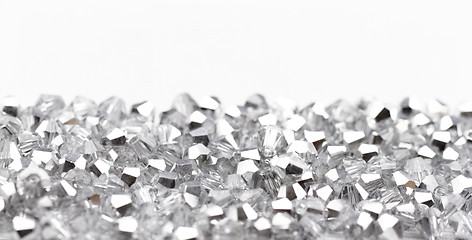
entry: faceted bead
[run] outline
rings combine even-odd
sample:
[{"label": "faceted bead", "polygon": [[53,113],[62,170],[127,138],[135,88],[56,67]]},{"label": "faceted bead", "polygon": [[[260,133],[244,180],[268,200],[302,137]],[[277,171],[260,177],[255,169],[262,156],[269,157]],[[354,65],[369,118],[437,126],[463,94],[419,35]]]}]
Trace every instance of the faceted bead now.
[{"label": "faceted bead", "polygon": [[341,213],[346,207],[346,203],[343,201],[339,199],[334,199],[327,204],[326,207],[328,211],[328,220],[331,219],[339,217]]},{"label": "faceted bead", "polygon": [[423,204],[429,207],[431,207],[434,205],[433,196],[431,192],[426,191],[426,192],[416,190],[414,196],[415,200],[420,204]]},{"label": "faceted bead", "polygon": [[124,215],[128,209],[132,206],[132,200],[131,195],[127,194],[116,194],[111,196],[111,204],[116,211],[120,213],[122,215]]},{"label": "faceted bead", "polygon": [[256,94],[254,94],[248,98],[245,104],[245,107],[248,108],[258,109],[263,108],[267,108],[267,104],[265,99],[262,95]]},{"label": "faceted bead", "polygon": [[184,184],[184,191],[183,196],[186,203],[193,208],[197,207],[197,206],[199,203],[200,196],[202,195],[202,188],[200,182],[194,181],[190,182],[188,182]]},{"label": "faceted bead", "polygon": [[418,99],[414,98],[407,98],[403,100],[400,105],[401,110],[401,114],[405,117],[407,117],[411,115],[420,111],[421,109],[420,103],[419,103]]},{"label": "faceted bead", "polygon": [[173,103],[172,102],[172,107],[181,113],[185,116],[188,116],[196,109],[197,105],[196,101],[188,94],[184,93],[186,94],[181,94],[175,97]]},{"label": "faceted bead", "polygon": [[387,213],[385,213],[381,215],[377,221],[381,229],[382,230],[381,235],[382,236],[389,239],[401,239],[403,236],[403,227],[399,219]]},{"label": "faceted bead", "polygon": [[322,131],[309,131],[305,130],[304,135],[306,140],[312,143],[315,148],[319,152],[326,142],[326,140],[325,133]]},{"label": "faceted bead", "polygon": [[267,219],[263,217],[259,218],[254,222],[253,228],[256,229],[257,233],[258,236],[262,236],[268,238],[270,238],[272,234],[271,229],[272,225],[270,221]]},{"label": "faceted bead", "polygon": [[152,116],[154,112],[154,108],[153,104],[147,101],[145,101],[132,105],[131,112],[137,114],[138,114],[143,117],[147,118]]},{"label": "faceted bead", "polygon": [[16,187],[19,195],[23,196],[26,198],[38,198],[44,195],[51,186],[51,181],[49,176],[46,171],[38,167],[29,165],[29,167],[23,170],[18,174]]},{"label": "faceted bead", "polygon": [[0,102],[0,112],[2,112],[6,114],[11,116],[16,117],[18,116],[19,108],[19,103],[17,99],[11,96],[10,96],[3,98]]},{"label": "faceted bead", "polygon": [[446,149],[447,142],[448,144],[451,140],[451,136],[449,132],[445,131],[437,131],[432,134],[432,142],[431,144],[437,147],[440,151],[444,151],[445,147]]},{"label": "faceted bead", "polygon": [[139,176],[140,176],[140,169],[136,167],[125,167],[123,171],[123,173],[121,179],[129,186],[133,185],[136,181]]},{"label": "faceted bead", "polygon": [[289,199],[285,198],[281,198],[277,200],[276,200],[271,203],[272,208],[274,212],[286,212],[290,214],[292,210],[292,203]]},{"label": "faceted bead", "polygon": [[273,126],[268,126],[270,127],[266,127],[259,131],[260,147],[259,149],[263,157],[268,158],[270,158],[274,156],[280,151],[286,148],[287,147],[287,143],[284,136],[283,135],[282,130],[278,128]]},{"label": "faceted bead", "polygon": [[257,219],[258,215],[253,208],[249,203],[245,203],[239,206],[234,209],[236,214],[237,220],[242,221],[249,220],[253,220]]},{"label": "faceted bead", "polygon": [[106,160],[100,159],[99,159],[93,163],[90,167],[90,171],[94,173],[97,177],[101,177],[99,176],[103,174],[108,174],[110,167],[111,167],[109,163],[106,162]]},{"label": "faceted bead", "polygon": [[188,153],[189,159],[195,160],[200,164],[206,163],[209,159],[210,149],[209,149],[202,144],[197,144],[192,146],[188,149]]},{"label": "faceted bead", "polygon": [[25,237],[29,234],[30,234],[35,230],[37,222],[32,218],[28,216],[24,215],[18,215],[20,216],[16,216],[12,219],[13,227],[13,228],[18,234],[21,238]]},{"label": "faceted bead", "polygon": [[215,222],[216,224],[217,220],[221,220],[224,216],[224,210],[220,206],[212,204],[213,205],[209,205],[206,210],[205,213],[208,217],[209,221]]},{"label": "faceted bead", "polygon": [[118,123],[126,114],[126,107],[125,103],[122,99],[115,97],[111,97],[99,104],[99,113],[106,117],[106,118],[115,123]]},{"label": "faceted bead", "polygon": [[390,112],[390,110],[388,109],[380,103],[376,102],[370,106],[370,116],[377,122],[379,122],[383,120],[388,119],[391,117]]},{"label": "faceted bead", "polygon": [[159,174],[158,183],[165,187],[170,188],[175,188],[176,184],[177,174],[176,174],[172,172],[163,172]]},{"label": "faceted bead", "polygon": [[36,101],[35,111],[42,116],[46,116],[63,109],[65,107],[65,103],[63,99],[59,96],[53,95],[41,95],[37,102]]},{"label": "faceted bead", "polygon": [[201,108],[199,109],[205,110],[216,111],[220,106],[220,101],[217,97],[211,96],[206,96],[201,99],[199,99],[198,104],[198,106]]},{"label": "faceted bead", "polygon": [[370,160],[374,157],[378,155],[378,147],[375,145],[365,144],[361,144],[358,149],[358,150],[361,154],[363,159],[368,162]]},{"label": "faceted bead", "polygon": [[255,164],[253,160],[244,160],[246,161],[242,161],[237,164],[237,169],[236,173],[241,175],[245,173],[249,172],[253,173],[258,171],[259,169]]},{"label": "faceted bead", "polygon": [[162,144],[172,144],[176,143],[176,139],[181,136],[181,131],[172,125],[160,125],[157,130],[157,134],[158,142]]},{"label": "faceted bead", "polygon": [[98,111],[98,107],[95,102],[89,99],[80,96],[75,98],[74,99],[70,105],[70,109],[71,109],[77,117],[78,115],[80,119],[86,118],[88,116],[96,116]]},{"label": "faceted bead", "polygon": [[294,184],[286,186],[281,186],[280,189],[278,196],[278,197],[287,198],[290,200],[298,199],[299,200],[303,199],[307,194],[307,193],[299,183],[294,183]]},{"label": "faceted bead", "polygon": [[77,97],[67,106],[60,96],[42,95],[35,105],[21,108],[15,99],[9,98],[0,101],[0,239],[291,239],[423,239],[468,239],[472,233],[472,164],[469,160],[472,140],[471,108],[467,105],[459,106],[457,113],[436,98],[428,102],[426,110],[413,98],[408,98],[391,108],[379,102],[364,99],[356,103],[342,99],[329,104],[318,101],[300,109],[294,101],[282,98],[273,102],[255,93],[241,106],[223,104],[217,97],[208,96],[195,101],[188,93],[177,96],[169,110],[158,114],[150,101],[137,102],[128,109],[122,99],[113,96],[98,105],[86,98]]},{"label": "faceted bead", "polygon": [[106,137],[102,139],[102,144],[110,144],[114,146],[120,146],[125,144],[127,139],[126,138],[124,131],[120,130],[122,129],[114,128],[110,133],[106,135]]},{"label": "faceted bead", "polygon": [[289,155],[285,155],[274,158],[271,164],[281,168],[282,169],[288,174],[302,174],[307,167],[307,164],[295,154],[287,154]]},{"label": "faceted bead", "polygon": [[196,240],[198,236],[198,230],[194,228],[190,227],[178,227],[174,232],[174,236],[175,236],[177,240]]}]

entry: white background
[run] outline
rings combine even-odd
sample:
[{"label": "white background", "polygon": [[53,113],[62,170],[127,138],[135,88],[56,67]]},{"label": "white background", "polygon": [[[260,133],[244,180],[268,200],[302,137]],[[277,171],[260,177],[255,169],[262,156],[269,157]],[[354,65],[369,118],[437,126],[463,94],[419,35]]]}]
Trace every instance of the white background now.
[{"label": "white background", "polygon": [[176,93],[189,92],[198,98],[205,95],[216,95],[226,102],[241,104],[252,93],[264,93],[270,100],[282,96],[303,104],[320,99],[331,100],[342,98],[354,100],[367,96],[373,96],[386,102],[395,103],[407,96],[416,96],[425,101],[435,96],[453,105],[471,99],[472,63],[472,7],[468,2],[404,1],[318,1],[314,2],[290,1],[283,2],[263,1],[89,1],[32,1],[0,0],[0,96],[17,95],[23,104],[32,104],[40,93],[61,94],[69,101],[76,95],[87,96],[99,102],[112,95],[122,96],[128,103],[149,99],[156,103],[160,109],[167,109]]}]

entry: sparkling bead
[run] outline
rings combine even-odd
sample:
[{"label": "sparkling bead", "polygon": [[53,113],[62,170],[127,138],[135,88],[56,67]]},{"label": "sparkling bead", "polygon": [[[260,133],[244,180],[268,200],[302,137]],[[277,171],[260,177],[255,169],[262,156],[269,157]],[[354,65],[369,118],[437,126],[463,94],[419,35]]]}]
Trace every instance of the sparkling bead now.
[{"label": "sparkling bead", "polygon": [[169,110],[158,114],[151,101],[138,102],[127,109],[124,101],[116,97],[109,98],[98,105],[86,98],[77,97],[68,106],[60,96],[42,95],[34,106],[20,107],[15,98],[0,100],[0,239],[194,239],[398,239],[406,238],[451,239],[468,239],[472,233],[472,169],[470,145],[472,141],[471,108],[464,104],[455,112],[442,102],[435,99],[428,102],[426,110],[413,98],[405,99],[393,108],[376,101],[362,100],[357,103],[341,100],[328,104],[317,102],[300,109],[293,101],[281,98],[272,103],[260,95],[251,95],[242,106],[224,104],[216,97],[205,97],[195,101],[188,93],[177,96]]},{"label": "sparkling bead", "polygon": [[33,232],[36,227],[36,221],[30,217],[25,215],[21,215],[19,216],[15,216],[12,221],[13,225],[13,229],[17,232],[20,237],[22,238]]},{"label": "sparkling bead", "polygon": [[132,202],[131,195],[127,194],[116,194],[111,196],[111,204],[121,215],[125,214],[127,210],[131,207]]}]

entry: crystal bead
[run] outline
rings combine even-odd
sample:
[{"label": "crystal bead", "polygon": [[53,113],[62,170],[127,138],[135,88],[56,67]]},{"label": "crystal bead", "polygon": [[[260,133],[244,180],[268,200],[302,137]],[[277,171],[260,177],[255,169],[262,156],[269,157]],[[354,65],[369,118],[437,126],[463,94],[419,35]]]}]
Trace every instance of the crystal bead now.
[{"label": "crystal bead", "polygon": [[294,220],[289,214],[285,213],[276,213],[273,217],[271,223],[273,227],[277,229],[288,230],[294,221]]},{"label": "crystal bead", "polygon": [[6,199],[7,199],[15,194],[16,194],[17,190],[15,184],[16,183],[10,182],[4,182],[0,187],[0,196],[1,196]]},{"label": "crystal bead", "polygon": [[377,221],[379,225],[381,230],[382,230],[381,235],[382,236],[389,239],[401,239],[403,236],[403,227],[399,219],[387,213],[385,213],[381,215]]},{"label": "crystal bead", "polygon": [[56,112],[63,109],[65,107],[65,103],[63,99],[59,96],[53,95],[41,95],[37,102],[36,101],[35,111],[42,116],[47,116]]},{"label": "crystal bead", "polygon": [[129,234],[133,233],[136,231],[138,227],[138,223],[136,219],[132,217],[124,217],[117,220],[118,224],[118,230],[121,232]]},{"label": "crystal bead", "polygon": [[126,114],[126,107],[125,102],[121,99],[116,97],[112,97],[107,99],[101,103],[100,104],[98,109],[99,113],[106,117],[109,120],[114,123],[118,123]]},{"label": "crystal bead", "polygon": [[256,94],[252,95],[246,100],[245,107],[251,109],[251,108],[254,109],[267,108],[268,106],[265,99],[262,95]]},{"label": "crystal bead", "polygon": [[432,141],[431,143],[432,145],[437,147],[440,151],[444,151],[445,147],[446,149],[447,142],[448,144],[451,140],[451,136],[449,132],[445,131],[437,131],[432,134]]},{"label": "crystal bead", "polygon": [[0,102],[0,112],[2,112],[6,114],[11,116],[16,117],[18,116],[19,108],[19,103],[17,99],[11,96],[10,96],[3,98]]},{"label": "crystal bead", "polygon": [[44,170],[35,166],[30,166],[18,173],[17,182],[16,186],[18,194],[27,198],[38,198],[44,195],[49,188],[50,190],[51,184],[51,180],[47,172]]},{"label": "crystal bead", "polygon": [[11,116],[5,115],[0,115],[0,137],[5,138],[10,138],[11,136],[15,136],[19,134],[21,130],[22,125],[21,121],[17,118]]},{"label": "crystal bead", "polygon": [[181,94],[175,97],[173,102],[172,105],[173,109],[175,109],[181,113],[186,116],[188,116],[196,109],[197,105],[196,101],[188,94],[184,93],[185,94]]},{"label": "crystal bead", "polygon": [[140,175],[140,169],[136,167],[125,167],[123,171],[123,173],[121,179],[124,182],[129,186],[133,185],[136,181],[136,180]]},{"label": "crystal bead", "polygon": [[343,132],[343,138],[344,142],[348,145],[352,145],[358,143],[356,142],[362,141],[365,137],[365,133],[362,131],[345,131],[347,132]]},{"label": "crystal bead", "polygon": [[98,112],[98,107],[95,102],[89,99],[80,96],[75,98],[74,99],[70,105],[70,109],[72,110],[75,115],[79,117],[79,119],[83,119],[87,117],[88,116],[96,116]]},{"label": "crystal bead", "polygon": [[369,213],[363,212],[361,212],[358,217],[356,223],[357,225],[361,227],[363,232],[361,233],[368,237],[374,230],[374,220]]},{"label": "crystal bead", "polygon": [[253,160],[246,160],[239,162],[237,165],[237,169],[236,173],[241,175],[248,172],[253,173],[259,171],[259,169],[255,164]]},{"label": "crystal bead", "polygon": [[428,191],[426,192],[419,191],[415,191],[414,197],[416,201],[420,204],[423,204],[429,207],[432,207],[434,204],[433,197],[432,193]]},{"label": "crystal bead", "polygon": [[124,215],[128,209],[132,206],[132,200],[131,195],[127,194],[115,194],[111,196],[111,200],[110,201],[113,208],[117,210],[116,211],[122,215]]},{"label": "crystal bead", "polygon": [[211,221],[216,223],[218,221],[216,220],[221,220],[224,216],[224,209],[217,205],[209,205],[206,210],[205,213],[208,217],[209,221]]},{"label": "crystal bead", "polygon": [[420,103],[419,103],[418,99],[414,98],[407,98],[403,100],[400,105],[401,113],[404,117],[408,117],[413,114],[419,112],[421,109]]},{"label": "crystal bead", "polygon": [[257,219],[258,215],[257,213],[249,203],[245,203],[239,206],[234,209],[236,214],[237,220],[242,221],[249,220],[253,220]]},{"label": "crystal bead", "polygon": [[328,185],[321,184],[317,186],[316,190],[313,191],[315,192],[317,197],[318,197],[326,202],[331,199],[334,193],[334,190]]},{"label": "crystal bead", "polygon": [[370,160],[374,157],[378,155],[378,148],[376,145],[366,144],[361,144],[358,149],[359,152],[361,153],[362,157],[365,161],[369,161]]},{"label": "crystal bead", "polygon": [[157,130],[157,134],[158,142],[162,144],[172,144],[176,143],[176,139],[181,136],[181,131],[179,130],[175,127],[171,125],[160,125]]},{"label": "crystal bead", "polygon": [[90,171],[96,175],[98,177],[99,177],[103,174],[108,174],[109,171],[111,167],[109,163],[105,160],[101,159],[99,159],[93,163],[90,167]]},{"label": "crystal bead", "polygon": [[153,104],[147,101],[145,101],[132,105],[131,112],[139,115],[145,118],[151,117],[152,116],[154,112],[154,108]]},{"label": "crystal bead", "polygon": [[379,122],[383,120],[388,119],[391,117],[390,112],[390,110],[388,109],[380,103],[376,102],[369,107],[369,112],[371,117],[377,122]]},{"label": "crystal bead", "polygon": [[258,122],[263,126],[275,126],[277,123],[277,116],[271,113],[270,113],[263,115],[258,118]]},{"label": "crystal bead", "polygon": [[302,174],[307,167],[307,164],[295,154],[287,154],[289,155],[278,156],[280,157],[273,158],[271,164],[281,168],[282,169],[288,174]]},{"label": "crystal bead", "polygon": [[196,101],[186,93],[175,98],[171,109],[158,114],[150,101],[138,102],[127,109],[124,101],[113,96],[98,105],[86,98],[77,97],[67,106],[60,96],[42,95],[35,106],[20,107],[17,101],[9,99],[0,101],[0,238],[11,239],[250,239],[403,239],[468,239],[472,232],[472,165],[469,160],[472,140],[471,108],[464,105],[455,112],[440,100],[429,101],[425,111],[414,98],[408,98],[391,108],[379,102],[367,100],[352,102],[341,100],[328,104],[317,102],[300,109],[293,101],[282,98],[272,102],[257,94],[252,96],[241,106],[223,104],[217,97],[205,97]]},{"label": "crystal bead", "polygon": [[333,219],[339,217],[341,213],[346,207],[345,202],[339,199],[333,199],[335,200],[331,200],[326,206],[328,213],[327,218],[328,216],[328,220]]},{"label": "crystal bead", "polygon": [[293,131],[297,131],[301,129],[305,124],[306,122],[305,118],[299,115],[293,115],[286,121],[286,125],[287,129],[289,129]]},{"label": "crystal bead", "polygon": [[326,140],[325,133],[322,131],[309,131],[305,130],[304,133],[305,139],[313,144],[313,145],[317,151],[320,151],[326,142]]},{"label": "crystal bead", "polygon": [[61,194],[62,196],[66,196],[73,197],[77,195],[77,191],[70,183],[65,180],[62,180],[60,183],[60,188],[62,193]]},{"label": "crystal bead", "polygon": [[110,144],[114,146],[118,146],[123,145],[125,144],[127,140],[125,134],[121,129],[115,128],[112,131],[106,135],[106,137],[102,139],[102,144]]},{"label": "crystal bead", "polygon": [[272,226],[271,222],[267,219],[263,217],[259,218],[254,222],[254,229],[256,229],[258,237],[259,236],[266,237],[266,238],[270,238],[272,234],[271,230]]},{"label": "crystal bead", "polygon": [[306,197],[307,195],[307,193],[302,186],[298,183],[294,183],[294,184],[286,186],[281,186],[278,195],[278,197],[285,198],[289,198],[287,199],[292,200],[296,199],[300,200]]},{"label": "crystal bead", "polygon": [[178,227],[174,232],[174,236],[179,240],[196,240],[198,236],[198,230],[194,228],[190,227]]},{"label": "crystal bead", "polygon": [[32,233],[35,229],[37,224],[35,220],[32,218],[28,216],[24,215],[18,215],[20,216],[15,216],[12,220],[13,228],[18,234],[21,238],[26,237],[27,235]]},{"label": "crystal bead", "polygon": [[289,199],[285,198],[281,198],[281,199],[276,200],[271,203],[272,208],[274,212],[286,212],[290,214],[292,210],[292,203]]},{"label": "crystal bead", "polygon": [[172,172],[162,172],[161,174],[160,172],[158,179],[158,183],[165,187],[170,188],[175,188],[176,184],[177,176],[178,175]]},{"label": "crystal bead", "polygon": [[220,106],[220,101],[217,97],[211,96],[206,96],[201,99],[199,99],[198,104],[198,106],[201,108],[199,109],[205,110],[216,111]]},{"label": "crystal bead", "polygon": [[364,212],[368,213],[373,219],[377,220],[380,214],[383,212],[384,208],[383,204],[380,202],[373,200],[371,201],[364,201],[360,203],[361,208],[363,211]]},{"label": "crystal bead", "polygon": [[191,146],[188,150],[188,155],[189,159],[195,160],[200,164],[206,163],[209,159],[210,157],[209,155],[211,151],[206,147],[202,144],[198,144]]},{"label": "crystal bead", "polygon": [[273,126],[268,126],[259,131],[260,147],[259,149],[263,157],[268,158],[270,158],[276,155],[280,151],[281,151],[287,147],[287,143],[281,129],[278,128]]},{"label": "crystal bead", "polygon": [[183,197],[185,201],[190,207],[195,208],[199,203],[200,196],[202,193],[202,188],[200,183],[195,181],[191,182],[188,182],[184,184],[184,190]]}]

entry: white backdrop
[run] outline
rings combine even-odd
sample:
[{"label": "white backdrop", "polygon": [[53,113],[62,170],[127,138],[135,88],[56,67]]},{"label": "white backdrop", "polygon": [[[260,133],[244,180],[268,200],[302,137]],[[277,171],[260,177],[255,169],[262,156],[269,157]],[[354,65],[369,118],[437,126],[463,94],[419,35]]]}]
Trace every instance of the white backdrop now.
[{"label": "white backdrop", "polygon": [[99,102],[112,95],[121,96],[129,103],[147,99],[155,102],[160,109],[167,109],[176,93],[189,92],[195,96],[216,95],[226,102],[242,103],[250,93],[260,92],[272,99],[282,96],[293,99],[302,104],[321,99],[330,101],[340,97],[352,100],[371,95],[386,102],[395,102],[411,94],[425,101],[435,96],[454,105],[470,98],[472,74],[472,7],[468,2],[418,1],[318,1],[314,2],[292,1],[281,2],[265,1],[86,1],[28,1],[0,0],[0,96],[17,95],[23,104],[32,104],[40,93],[62,94],[69,101],[76,95],[87,96]]}]

